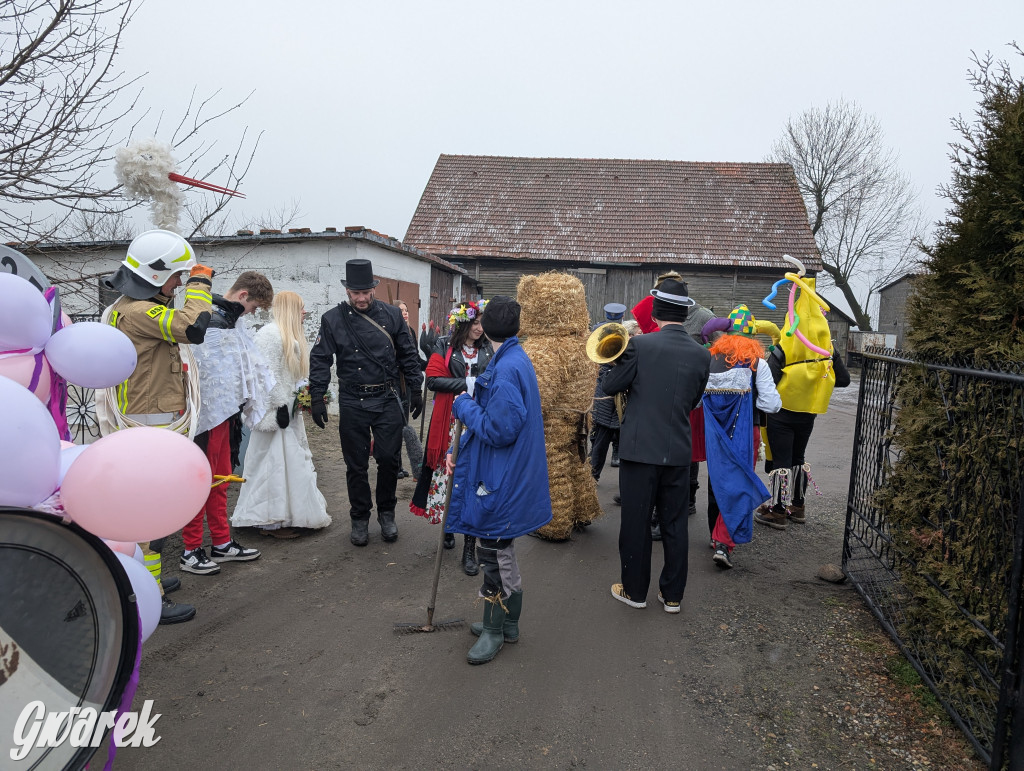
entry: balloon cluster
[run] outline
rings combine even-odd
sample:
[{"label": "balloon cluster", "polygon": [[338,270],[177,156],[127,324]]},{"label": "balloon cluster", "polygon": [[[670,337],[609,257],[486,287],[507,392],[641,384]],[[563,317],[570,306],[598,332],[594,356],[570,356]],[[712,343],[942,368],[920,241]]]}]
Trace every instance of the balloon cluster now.
[{"label": "balloon cluster", "polygon": [[798,267],[799,273],[785,272],[785,277],[774,283],[771,292],[762,301],[763,305],[775,311],[777,306],[771,302],[776,296],[781,285],[792,281],[788,301],[786,332],[787,337],[795,336],[809,349],[825,357],[830,357],[832,352],[824,349],[810,341],[799,328],[800,319],[795,310],[796,291],[799,287],[825,311],[831,310],[828,304],[817,295],[803,279],[806,271],[802,263],[789,255],[783,255],[782,259]]},{"label": "balloon cluster", "polygon": [[137,542],[154,540],[179,530],[199,512],[208,497],[212,476],[205,454],[190,439],[164,428],[142,427],[120,430],[84,447],[62,441],[51,407],[53,382],[64,381],[86,388],[110,388],[124,382],[134,371],[137,360],[132,340],[111,325],[92,322],[71,323],[71,319],[54,311],[55,292],[43,293],[26,280],[12,274],[0,273],[0,458],[0,505],[42,508],[59,511],[117,551],[138,599],[144,638],[157,626],[160,610],[160,587],[141,563]]}]

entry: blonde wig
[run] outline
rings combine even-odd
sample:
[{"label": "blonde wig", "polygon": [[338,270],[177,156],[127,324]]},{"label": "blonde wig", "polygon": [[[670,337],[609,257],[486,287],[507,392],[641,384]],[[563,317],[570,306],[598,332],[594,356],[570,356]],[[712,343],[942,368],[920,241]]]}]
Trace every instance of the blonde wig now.
[{"label": "blonde wig", "polygon": [[271,314],[279,329],[282,342],[283,359],[288,370],[297,381],[309,377],[309,345],[304,333],[303,320],[304,301],[297,293],[285,290],[277,293],[274,297]]}]

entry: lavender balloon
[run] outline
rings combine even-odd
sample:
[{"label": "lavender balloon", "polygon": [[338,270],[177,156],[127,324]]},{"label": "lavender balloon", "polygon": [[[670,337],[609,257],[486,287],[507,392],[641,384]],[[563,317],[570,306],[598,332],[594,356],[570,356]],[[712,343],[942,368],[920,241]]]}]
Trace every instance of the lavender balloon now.
[{"label": "lavender balloon", "polygon": [[96,322],[79,322],[56,332],[47,343],[45,349],[46,357],[53,369],[71,384],[88,388],[106,388],[115,386],[125,381],[133,372],[137,363],[135,347],[126,335],[112,326]]},{"label": "lavender balloon", "polygon": [[156,628],[159,622],[162,603],[159,584],[146,567],[132,558],[120,553],[114,552],[131,583],[141,622],[141,638],[144,643]]},{"label": "lavender balloon", "polygon": [[61,447],[57,428],[48,410],[28,389],[5,377],[0,376],[0,424],[3,428],[3,440],[0,444],[0,505],[31,507],[51,496],[58,485]]},{"label": "lavender balloon", "polygon": [[6,272],[0,272],[0,352],[17,351],[43,347],[49,338],[52,327],[52,315],[50,307],[40,291],[25,279]]},{"label": "lavender balloon", "polygon": [[62,449],[60,455],[60,470],[58,484],[62,483],[65,475],[73,462],[88,448],[88,445],[74,445],[71,447]]}]

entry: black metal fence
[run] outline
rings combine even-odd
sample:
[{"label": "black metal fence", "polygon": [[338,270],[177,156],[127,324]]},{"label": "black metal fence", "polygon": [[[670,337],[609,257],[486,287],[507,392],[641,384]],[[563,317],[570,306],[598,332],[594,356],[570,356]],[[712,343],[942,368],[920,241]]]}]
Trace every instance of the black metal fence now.
[{"label": "black metal fence", "polygon": [[[862,597],[990,768],[1024,768],[1024,646],[1020,609],[1024,564],[1024,380],[1019,364],[995,370],[950,363],[919,363],[899,350],[868,349],[862,370],[842,567]],[[900,447],[896,421],[901,404],[915,398],[915,406],[928,405],[941,426],[923,449],[918,442],[914,452]],[[929,505],[898,510],[888,503],[897,472],[935,481],[927,495]]]}]

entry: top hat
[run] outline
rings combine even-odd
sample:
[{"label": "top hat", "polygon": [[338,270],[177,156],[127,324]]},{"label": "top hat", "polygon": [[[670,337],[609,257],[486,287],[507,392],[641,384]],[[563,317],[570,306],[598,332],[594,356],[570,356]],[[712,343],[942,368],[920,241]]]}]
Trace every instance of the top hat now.
[{"label": "top hat", "polygon": [[370,260],[364,259],[354,259],[346,261],[346,279],[341,281],[342,285],[347,289],[359,291],[371,289],[375,287],[379,284],[379,280],[374,278],[372,266]]},{"label": "top hat", "polygon": [[688,292],[687,283],[673,279],[667,279],[661,283],[659,288],[651,290],[650,294],[656,299],[674,305],[683,306],[688,307],[693,306],[697,303],[688,296]]}]

